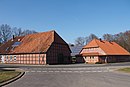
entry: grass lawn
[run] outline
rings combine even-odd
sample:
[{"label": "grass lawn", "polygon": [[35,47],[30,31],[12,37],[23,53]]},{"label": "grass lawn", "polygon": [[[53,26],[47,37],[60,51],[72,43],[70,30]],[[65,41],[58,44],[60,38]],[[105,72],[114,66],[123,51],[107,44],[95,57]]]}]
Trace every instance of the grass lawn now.
[{"label": "grass lawn", "polygon": [[130,73],[130,67],[125,68],[119,69],[119,71],[121,71],[125,72]]},{"label": "grass lawn", "polygon": [[2,83],[11,79],[15,77],[21,73],[17,71],[0,71],[0,83]]}]

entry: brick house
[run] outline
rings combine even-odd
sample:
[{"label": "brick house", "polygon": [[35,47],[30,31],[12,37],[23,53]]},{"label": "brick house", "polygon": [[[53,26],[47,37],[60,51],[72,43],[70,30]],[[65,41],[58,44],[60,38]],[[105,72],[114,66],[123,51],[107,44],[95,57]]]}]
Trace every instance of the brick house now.
[{"label": "brick house", "polygon": [[69,63],[71,62],[70,57],[71,50],[70,49],[67,43],[53,30],[51,31],[45,32],[32,34],[24,36],[18,37],[14,37],[10,40],[0,46],[0,55],[1,61],[2,63],[6,63],[27,64],[58,64]]},{"label": "brick house", "polygon": [[114,42],[111,42],[103,40],[93,39],[92,41],[87,44],[87,45],[83,47],[80,53],[83,57],[86,63],[103,63],[118,62],[126,62],[130,61],[130,53],[123,48],[121,46]]}]

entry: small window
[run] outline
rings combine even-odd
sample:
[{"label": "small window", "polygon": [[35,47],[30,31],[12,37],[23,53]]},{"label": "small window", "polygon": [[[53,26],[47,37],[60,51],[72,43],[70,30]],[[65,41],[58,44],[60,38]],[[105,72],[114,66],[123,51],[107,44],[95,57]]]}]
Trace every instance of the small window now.
[{"label": "small window", "polygon": [[20,42],[16,42],[11,46],[14,47],[18,46],[22,43]]},{"label": "small window", "polygon": [[9,47],[8,48],[7,46],[6,51],[8,51]]},{"label": "small window", "polygon": [[15,46],[14,48],[13,46],[11,50],[14,51]]},{"label": "small window", "polygon": [[22,43],[20,42],[14,42],[13,46],[12,44],[12,50],[11,48],[12,52],[15,48],[16,47],[20,45]]},{"label": "small window", "polygon": [[14,57],[14,61],[18,60],[17,59],[15,55]]},{"label": "small window", "polygon": [[94,59],[94,56],[90,56],[90,59]]},{"label": "small window", "polygon": [[12,55],[10,55],[10,61],[12,61]]},{"label": "small window", "polygon": [[8,56],[5,56],[6,60],[7,62],[8,60]]}]

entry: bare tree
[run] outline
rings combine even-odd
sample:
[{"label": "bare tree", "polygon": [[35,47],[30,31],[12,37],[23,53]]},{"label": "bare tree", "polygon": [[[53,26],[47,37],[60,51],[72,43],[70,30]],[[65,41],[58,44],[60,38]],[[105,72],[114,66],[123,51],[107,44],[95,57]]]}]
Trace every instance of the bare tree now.
[{"label": "bare tree", "polygon": [[75,45],[82,46],[80,45],[85,45],[85,38],[83,37],[78,37],[75,41]]},{"label": "bare tree", "polygon": [[5,24],[6,25],[2,24],[0,27],[0,38],[1,42],[5,42],[11,38],[12,32],[11,27],[9,25]]},{"label": "bare tree", "polygon": [[129,45],[130,41],[130,31],[127,31],[123,33],[124,32],[122,32],[118,34],[114,35],[115,36],[114,41],[121,45],[123,47],[130,52],[130,43]]},{"label": "bare tree", "polygon": [[89,44],[87,43],[94,39],[98,39],[98,37],[94,34],[90,34],[89,36],[85,38],[86,44]]},{"label": "bare tree", "polygon": [[2,24],[1,26],[0,24],[0,43],[4,43],[8,40],[11,39],[13,35],[16,36],[24,36],[29,34],[38,33],[36,31],[32,30],[24,30],[24,31],[20,28],[15,27],[13,28],[6,24]]},{"label": "bare tree", "polygon": [[112,35],[110,34],[105,34],[103,35],[103,39],[109,41],[113,41],[117,43],[127,50],[128,51],[130,52],[130,43],[129,45],[130,41],[130,29],[129,31],[123,32],[121,32],[117,34]]},{"label": "bare tree", "polygon": [[103,37],[103,39],[109,41],[113,41],[113,35],[109,34],[104,34]]},{"label": "bare tree", "polygon": [[99,38],[94,34],[90,34],[89,37],[90,40],[97,39]]},{"label": "bare tree", "polygon": [[21,28],[14,27],[13,30],[13,35],[16,36],[22,36],[22,32],[23,32]]},{"label": "bare tree", "polygon": [[[128,51],[130,52],[130,30],[129,30],[125,32],[121,32],[117,34],[111,35],[113,34],[104,34],[102,37],[103,39],[109,41],[113,41],[117,43],[127,50]],[[84,43],[89,44],[87,43],[94,39],[98,39],[98,37],[94,34],[90,34],[90,35],[84,38],[85,37],[78,37],[75,41],[75,45],[84,45],[86,44]]]},{"label": "bare tree", "polygon": [[30,34],[37,33],[37,32],[33,30],[27,30],[29,29],[25,30],[22,32],[22,36],[29,35]]}]

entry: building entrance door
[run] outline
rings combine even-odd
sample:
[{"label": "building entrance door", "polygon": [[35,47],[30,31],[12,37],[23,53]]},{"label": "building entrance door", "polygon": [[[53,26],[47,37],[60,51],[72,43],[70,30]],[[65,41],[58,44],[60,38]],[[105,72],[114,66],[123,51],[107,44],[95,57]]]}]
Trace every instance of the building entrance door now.
[{"label": "building entrance door", "polygon": [[63,64],[64,62],[64,57],[62,53],[58,55],[58,64]]}]

